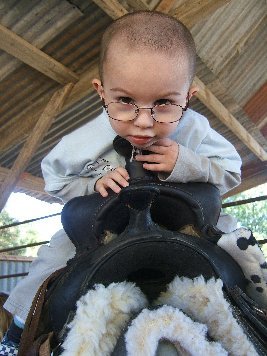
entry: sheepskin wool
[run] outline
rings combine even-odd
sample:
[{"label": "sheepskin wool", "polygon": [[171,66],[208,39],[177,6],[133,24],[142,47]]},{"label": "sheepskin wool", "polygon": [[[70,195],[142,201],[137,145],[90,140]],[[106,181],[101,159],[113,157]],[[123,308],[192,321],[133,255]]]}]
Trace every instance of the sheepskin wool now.
[{"label": "sheepskin wool", "polygon": [[233,316],[231,308],[229,304],[224,297],[222,289],[223,284],[220,279],[216,280],[213,278],[206,282],[202,276],[193,279],[176,277],[168,286],[167,291],[160,296],[155,304],[166,304],[182,310],[196,321],[206,324],[210,335],[214,340],[219,341],[222,345],[230,354],[238,356],[244,355],[258,355],[254,347],[248,339],[246,335]]},{"label": "sheepskin wool", "polygon": [[139,311],[145,307],[147,302],[141,291],[132,283],[121,282],[123,283],[113,283],[107,287],[101,285],[96,285],[94,290],[89,290],[86,295],[82,296],[77,303],[77,311],[73,320],[69,325],[70,330],[66,339],[62,346],[64,350],[63,356],[100,356],[110,355],[114,348],[121,331],[130,318],[131,314]]},{"label": "sheepskin wool", "polygon": [[223,234],[217,244],[228,253],[232,256],[232,257],[240,266],[246,278],[249,282],[246,292],[250,298],[258,303],[260,307],[267,308],[267,262],[265,261],[265,257],[251,231],[245,228],[240,228],[228,234]]},{"label": "sheepskin wool", "polygon": [[[201,275],[193,280],[188,278],[177,277],[169,284],[166,292],[162,293],[155,303],[156,307],[148,310],[146,298],[137,286],[132,283],[125,282],[119,283],[113,283],[107,287],[96,285],[94,290],[90,290],[77,302],[77,311],[73,320],[69,325],[70,330],[63,345],[64,351],[62,356],[105,356],[111,354],[121,333],[125,331],[124,338],[128,356],[154,356],[158,350],[160,340],[169,340],[177,349],[181,348],[190,355],[205,355],[220,356],[224,355],[247,356],[253,356],[258,355],[253,346],[233,316],[229,303],[225,300],[222,289],[223,285],[222,281],[213,278],[206,282]],[[215,341],[211,342],[206,339],[207,331]],[[127,330],[126,327],[131,317],[140,312],[131,322]]]},{"label": "sheepskin wool", "polygon": [[190,355],[195,356],[203,355],[210,356],[224,356],[228,354],[219,343],[213,342],[208,342],[206,338],[207,330],[207,326],[193,321],[181,311],[170,306],[165,305],[158,309],[152,310],[144,309],[133,321],[128,330],[125,336],[126,342],[127,356],[155,356],[160,339],[165,339],[169,340],[173,343],[179,343]]}]

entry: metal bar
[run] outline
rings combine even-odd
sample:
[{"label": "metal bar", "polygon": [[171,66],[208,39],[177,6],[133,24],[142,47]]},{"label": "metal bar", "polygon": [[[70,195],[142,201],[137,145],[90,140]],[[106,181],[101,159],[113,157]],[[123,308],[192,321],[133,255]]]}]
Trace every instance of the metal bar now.
[{"label": "metal bar", "polygon": [[48,243],[50,241],[42,241],[44,242],[32,243],[27,245],[23,245],[11,247],[10,248],[2,249],[1,248],[0,253],[7,252],[15,250],[24,249],[22,248],[32,247]]},{"label": "metal bar", "polygon": [[222,208],[224,208],[228,207],[241,205],[250,203],[260,201],[265,200],[267,199],[267,195],[266,195],[258,197],[246,199],[238,201],[226,203],[222,204]]},{"label": "metal bar", "polygon": [[24,272],[24,273],[13,274],[7,275],[2,275],[1,274],[0,279],[5,279],[9,278],[20,277],[28,275],[28,272]]},{"label": "metal bar", "polygon": [[27,220],[20,222],[15,222],[11,224],[0,226],[0,230],[7,228],[8,228],[24,224],[37,221],[39,220],[48,218],[56,216],[62,214],[60,213],[55,213],[53,214],[37,218],[35,218]]}]

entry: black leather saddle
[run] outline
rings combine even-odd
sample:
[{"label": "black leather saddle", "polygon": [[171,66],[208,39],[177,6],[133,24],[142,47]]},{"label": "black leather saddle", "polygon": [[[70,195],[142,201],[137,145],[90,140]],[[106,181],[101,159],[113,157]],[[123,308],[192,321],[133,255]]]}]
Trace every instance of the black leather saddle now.
[{"label": "black leather saddle", "polygon": [[[54,331],[52,345],[54,349],[54,355],[60,354],[60,345],[66,335],[67,325],[72,319],[75,313],[77,300],[98,283],[107,286],[113,282],[132,281],[143,291],[149,300],[154,300],[177,275],[192,278],[203,275],[205,279],[220,278],[223,282],[226,295],[242,316],[241,319],[258,349],[260,354],[264,354],[266,324],[255,315],[251,317],[251,310],[239,295],[245,292],[246,281],[240,267],[226,252],[215,244],[222,233],[216,227],[221,207],[221,201],[218,189],[211,184],[201,183],[178,184],[161,182],[152,175],[145,173],[139,163],[126,156],[127,163],[131,178],[129,187],[122,189],[120,194],[110,193],[106,199],[97,194],[74,198],[65,205],[62,212],[62,224],[67,234],[76,247],[76,256],[68,264],[64,271],[48,288],[37,336]],[[181,232],[186,227],[190,227],[196,236]]]}]

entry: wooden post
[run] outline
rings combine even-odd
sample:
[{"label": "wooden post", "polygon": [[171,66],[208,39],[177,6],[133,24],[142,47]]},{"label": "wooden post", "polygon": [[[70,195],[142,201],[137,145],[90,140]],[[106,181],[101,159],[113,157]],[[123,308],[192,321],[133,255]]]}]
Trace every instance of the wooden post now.
[{"label": "wooden post", "polygon": [[69,83],[62,88],[55,92],[41,115],[32,132],[28,137],[23,147],[15,161],[13,166],[9,172],[1,186],[0,191],[0,210],[1,212],[6,203],[16,184],[20,177],[21,173],[23,173],[35,152],[40,143],[42,142],[43,138],[47,132],[57,114],[61,109],[66,99],[70,93],[73,87],[73,83]]}]

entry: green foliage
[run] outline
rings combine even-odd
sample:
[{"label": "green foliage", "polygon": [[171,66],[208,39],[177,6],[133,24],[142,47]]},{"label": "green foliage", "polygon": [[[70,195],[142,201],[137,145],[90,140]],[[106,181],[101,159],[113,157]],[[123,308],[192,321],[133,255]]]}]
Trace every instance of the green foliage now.
[{"label": "green foliage", "polygon": [[[267,238],[267,200],[262,200],[251,203],[229,207],[222,210],[227,213],[237,218],[240,225],[252,230],[253,234],[258,240],[262,240]],[[230,202],[238,201],[246,199],[258,197],[266,195],[267,187],[267,183],[258,187],[249,190],[231,197],[224,200],[223,203]],[[267,256],[267,244],[262,245],[262,249]]]},{"label": "green foliage", "polygon": [[[22,245],[26,245],[37,241],[37,233],[33,230],[20,226],[14,226],[4,229],[0,229],[0,249],[3,249]],[[16,222],[18,222],[13,218],[4,210],[0,213],[0,226],[9,225]],[[5,253],[15,255],[26,255],[26,249],[16,250]]]},{"label": "green foliage", "polygon": [[[264,235],[267,231],[267,199],[262,201],[258,201],[251,203],[225,208],[224,211],[236,217],[242,226],[249,228],[255,232]],[[257,188],[244,192],[232,197],[225,199],[223,203],[230,202],[238,201],[264,195],[264,186],[260,186]]]}]

